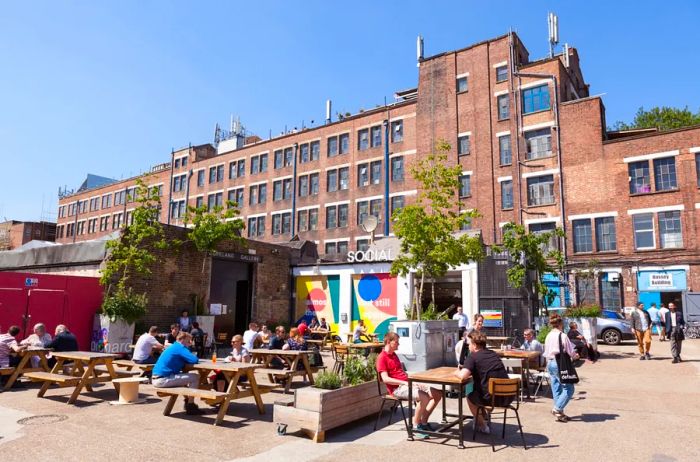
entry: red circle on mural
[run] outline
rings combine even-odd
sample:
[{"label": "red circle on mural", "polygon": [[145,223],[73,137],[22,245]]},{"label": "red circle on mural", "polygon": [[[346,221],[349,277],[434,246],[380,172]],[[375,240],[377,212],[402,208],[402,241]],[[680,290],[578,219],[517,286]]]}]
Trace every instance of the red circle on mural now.
[{"label": "red circle on mural", "polygon": [[326,308],[327,300],[326,293],[322,290],[317,288],[310,291],[307,297],[306,303],[306,307],[307,311],[322,311]]}]

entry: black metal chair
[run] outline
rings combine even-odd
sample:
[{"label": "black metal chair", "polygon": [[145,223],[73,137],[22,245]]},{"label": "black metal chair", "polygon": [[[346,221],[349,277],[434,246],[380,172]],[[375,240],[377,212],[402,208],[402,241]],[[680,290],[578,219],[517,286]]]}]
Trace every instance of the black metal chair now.
[{"label": "black metal chair", "polygon": [[387,425],[391,425],[391,421],[397,407],[400,407],[406,430],[408,434],[408,421],[407,421],[402,399],[396,397],[388,393],[385,387],[382,386],[383,383],[381,378],[381,374],[377,371],[377,383],[379,396],[382,396],[382,403],[379,411],[378,412],[374,427],[374,431],[376,431],[382,413],[386,402],[391,403],[389,419]]},{"label": "black metal chair", "polygon": [[[518,379],[497,379],[493,378],[489,380],[489,393],[491,396],[491,405],[478,405],[477,412],[477,416],[482,415],[485,421],[491,424],[491,415],[495,409],[503,409],[503,419],[502,438],[505,439],[505,429],[506,425],[507,411],[511,410],[515,413],[524,448],[527,451],[527,447],[518,412],[520,400],[520,393],[521,381]],[[515,403],[514,406],[512,400],[508,405],[501,404],[505,399],[511,397]],[[495,442],[493,433],[491,433],[492,452],[495,452]],[[473,439],[476,438],[477,427],[475,422],[473,433]]]}]

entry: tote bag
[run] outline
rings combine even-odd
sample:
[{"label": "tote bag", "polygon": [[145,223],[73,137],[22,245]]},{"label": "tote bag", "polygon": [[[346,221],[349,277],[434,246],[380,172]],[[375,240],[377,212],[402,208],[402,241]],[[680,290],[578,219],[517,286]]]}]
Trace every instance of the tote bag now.
[{"label": "tote bag", "polygon": [[575,384],[579,382],[579,378],[570,356],[564,349],[562,342],[562,335],[561,332],[558,339],[559,343],[560,353],[555,354],[555,359],[558,365],[560,382],[566,384]]}]

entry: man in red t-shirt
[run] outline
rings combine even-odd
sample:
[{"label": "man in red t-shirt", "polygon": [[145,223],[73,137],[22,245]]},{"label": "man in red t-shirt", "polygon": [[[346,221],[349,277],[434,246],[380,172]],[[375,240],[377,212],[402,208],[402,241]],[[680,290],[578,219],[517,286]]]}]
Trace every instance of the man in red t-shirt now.
[{"label": "man in red t-shirt", "polygon": [[[389,393],[398,398],[408,399],[408,377],[402,366],[398,357],[395,353],[399,345],[399,337],[396,333],[390,332],[384,336],[384,348],[378,357],[376,363],[376,368],[386,386]],[[420,430],[433,431],[428,422],[429,416],[436,407],[442,397],[442,392],[436,388],[432,388],[422,384],[413,384],[413,397],[417,402],[414,423],[418,431],[418,436],[428,437],[420,432]]]}]

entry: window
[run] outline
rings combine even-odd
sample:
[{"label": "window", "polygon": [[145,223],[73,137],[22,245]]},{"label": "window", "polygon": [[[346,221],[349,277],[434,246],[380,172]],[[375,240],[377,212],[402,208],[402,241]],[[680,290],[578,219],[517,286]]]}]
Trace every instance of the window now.
[{"label": "window", "polygon": [[309,145],[307,144],[303,144],[299,146],[299,159],[300,163],[306,163],[310,161],[309,152]]},{"label": "window", "polygon": [[508,79],[508,65],[506,64],[507,65],[503,65],[496,68],[496,81],[497,83],[505,81]]},{"label": "window", "polygon": [[266,198],[267,184],[261,184],[259,185],[258,186],[258,204],[262,204],[266,203]]},{"label": "window", "polygon": [[509,97],[508,93],[497,97],[498,115],[498,120],[505,120],[509,118]]},{"label": "window", "polygon": [[114,214],[112,218],[112,230],[117,229],[121,227],[121,226],[123,215],[122,213],[117,213],[119,214]]},{"label": "window", "polygon": [[653,219],[653,213],[649,213],[647,214],[639,214],[633,216],[633,222],[635,246],[635,250],[650,249],[655,249],[655,239]]},{"label": "window", "polygon": [[315,161],[319,159],[320,157],[320,141],[312,141],[310,145],[311,152],[310,157],[310,161]]},{"label": "window", "polygon": [[[135,201],[136,197],[136,187],[131,187],[126,190],[127,203],[131,203]],[[83,201],[81,204],[81,213],[84,213],[86,208],[87,201]]]},{"label": "window", "polygon": [[126,191],[119,191],[114,194],[114,204],[115,206],[124,204],[125,202],[126,195]]},{"label": "window", "polygon": [[283,180],[283,196],[285,200],[291,199],[292,197],[292,178]]},{"label": "window", "polygon": [[659,229],[661,248],[682,248],[683,244],[680,211],[667,211],[658,213]]},{"label": "window", "polygon": [[251,206],[259,204],[264,204],[266,201],[266,196],[267,184],[259,184],[250,186],[249,191],[249,203]]},{"label": "window", "polygon": [[275,169],[279,169],[283,167],[283,163],[284,159],[282,150],[278,150],[274,152],[274,167]]},{"label": "window", "polygon": [[459,198],[463,198],[471,196],[471,186],[470,175],[460,175],[459,180],[460,184],[459,189]]},{"label": "window", "polygon": [[175,159],[174,168],[178,169],[180,166],[180,159],[178,158],[179,159]]},{"label": "window", "polygon": [[382,142],[382,127],[380,126],[373,126],[375,127],[371,127],[371,147],[373,148],[381,146]]},{"label": "window", "polygon": [[542,176],[527,178],[528,194],[528,206],[533,206],[554,204],[555,200],[554,195],[554,182],[553,175],[544,175]]},{"label": "window", "polygon": [[348,226],[348,212],[349,208],[348,204],[341,204],[339,205],[326,207],[326,229],[339,228],[343,228]]},{"label": "window", "polygon": [[369,205],[368,201],[362,201],[357,203],[357,224],[360,225],[362,224],[365,218],[369,213]]},{"label": "window", "polygon": [[365,150],[369,148],[369,129],[363,129],[358,131],[358,150],[361,151]]},{"label": "window", "polygon": [[638,194],[651,192],[649,166],[648,161],[642,161],[638,162],[632,162],[628,164],[628,170],[630,178],[630,194]]},{"label": "window", "polygon": [[656,191],[664,191],[677,189],[677,183],[675,163],[675,157],[669,157],[667,158],[653,159],[654,169]]},{"label": "window", "polygon": [[100,222],[99,231],[107,231],[109,226],[109,216],[105,216],[100,218]]},{"label": "window", "polygon": [[463,76],[456,79],[456,91],[459,93],[468,91],[468,78],[467,76]]},{"label": "window", "polygon": [[309,211],[309,231],[316,230],[318,229],[318,217],[319,209],[312,209],[310,210]]},{"label": "window", "polygon": [[210,167],[209,172],[209,182],[210,184],[216,182],[216,167]]},{"label": "window", "polygon": [[264,215],[259,217],[252,217],[248,219],[248,237],[251,238],[256,237],[260,237],[264,236],[265,223],[265,219]]},{"label": "window", "polygon": [[391,180],[395,182],[399,182],[404,180],[404,171],[403,156],[399,156],[391,158]]},{"label": "window", "polygon": [[235,179],[237,176],[238,169],[237,168],[237,161],[233,161],[229,163],[229,179]]},{"label": "window", "polygon": [[392,143],[402,142],[404,137],[403,132],[403,120],[400,120],[391,122],[391,139]]},{"label": "window", "polygon": [[293,165],[293,148],[289,147],[289,148],[284,149],[284,165],[285,167]]},{"label": "window", "polygon": [[69,223],[66,228],[66,237],[70,237],[73,236],[74,232],[74,223]]},{"label": "window", "polygon": [[220,206],[222,206],[223,202],[223,193],[216,193],[214,194],[209,194],[207,198],[207,205],[208,211],[212,211],[215,207]]},{"label": "window", "polygon": [[499,137],[499,149],[500,165],[510,165],[512,162],[511,139],[510,134]]},{"label": "window", "polygon": [[[282,200],[283,190],[283,185],[281,180],[273,182],[273,201],[278,201]],[[274,225],[274,216],[273,218],[273,227]]]},{"label": "window", "polygon": [[303,232],[308,230],[308,210],[302,210],[298,212],[297,223],[297,232]]},{"label": "window", "polygon": [[349,167],[343,167],[338,170],[339,174],[338,173],[339,179],[339,189],[341,190],[345,190],[349,189]]},{"label": "window", "polygon": [[258,202],[257,193],[258,195],[258,185],[253,185],[255,186],[250,186],[249,191],[249,205],[253,206],[257,204]]},{"label": "window", "polygon": [[370,185],[369,184],[369,175],[368,164],[359,164],[357,168],[358,170],[358,187],[362,187]]},{"label": "window", "polygon": [[285,212],[287,213],[275,214],[272,215],[272,235],[291,234],[291,212]]},{"label": "window", "polygon": [[550,100],[548,83],[539,86],[522,90],[523,108],[523,113],[526,114],[550,109]]},{"label": "window", "polygon": [[250,171],[251,175],[259,173],[260,169],[260,158],[257,156],[253,156],[255,157],[251,157]]},{"label": "window", "polygon": [[395,196],[391,198],[390,209],[392,217],[393,215],[396,211],[397,211],[401,209],[405,206],[405,197],[403,196]]},{"label": "window", "polygon": [[205,182],[205,171],[203,170],[199,170],[197,174],[197,186],[200,187],[204,186]]},{"label": "window", "polygon": [[334,157],[338,155],[338,137],[334,136],[335,137],[329,137],[327,140],[327,156],[330,157]]},{"label": "window", "polygon": [[242,159],[238,161],[237,170],[238,168],[237,174],[239,178],[245,176],[245,159]]},{"label": "window", "polygon": [[170,214],[171,218],[176,219],[180,219],[185,217],[186,209],[186,204],[184,200],[174,201],[171,205],[171,210]]},{"label": "window", "polygon": [[319,173],[309,174],[310,191],[310,195],[318,195],[319,193]]},{"label": "window", "polygon": [[291,212],[286,213],[282,214],[282,233],[285,234],[291,234]]},{"label": "window", "polygon": [[527,159],[529,160],[552,156],[551,143],[551,128],[547,128],[526,132],[525,137],[527,149]]},{"label": "window", "polygon": [[308,175],[304,175],[304,176],[299,177],[299,191],[298,193],[299,197],[304,197],[308,196],[309,192],[309,180]]},{"label": "window", "polygon": [[183,157],[182,159],[181,157],[181,167],[186,167],[188,162],[188,158],[187,157]]},{"label": "window", "polygon": [[596,298],[595,295],[595,282],[593,278],[576,277],[576,288],[577,302],[579,305],[595,303]]},{"label": "window", "polygon": [[602,273],[600,280],[600,288],[602,309],[607,310],[620,311],[621,307],[621,284],[619,276],[613,281],[609,273]]},{"label": "window", "polygon": [[695,157],[696,167],[696,178],[697,186],[700,187],[700,153],[696,153]]},{"label": "window", "polygon": [[[81,235],[85,234],[85,221],[80,221],[77,225],[77,235]],[[27,231],[29,231],[28,229]]]},{"label": "window", "polygon": [[268,154],[266,153],[267,154],[262,154],[258,157],[260,157],[260,172],[266,172],[268,168]]},{"label": "window", "polygon": [[590,219],[583,219],[579,220],[573,220],[573,227],[574,249],[574,253],[592,252],[592,228]]},{"label": "window", "polygon": [[363,252],[368,250],[370,242],[369,239],[358,239],[356,242],[356,247],[357,251],[363,251]]},{"label": "window", "polygon": [[196,208],[202,207],[203,205],[203,196],[198,196],[200,197],[196,197]]},{"label": "window", "polygon": [[469,135],[463,135],[458,137],[458,156],[467,155],[470,153],[470,142]]},{"label": "window", "polygon": [[327,173],[327,191],[329,192],[333,192],[337,190],[338,190],[338,171],[336,170],[329,170]]},{"label": "window", "polygon": [[501,208],[505,210],[513,208],[513,184],[512,180],[501,181]]},{"label": "window", "polygon": [[381,184],[381,173],[382,161],[378,160],[380,161],[375,161],[371,162],[370,167],[370,180],[373,185]]},{"label": "window", "polygon": [[224,179],[224,165],[220,165],[214,168],[216,168],[216,182],[222,182]]},{"label": "window", "polygon": [[182,191],[186,189],[187,175],[185,174],[183,175],[175,176],[173,179],[173,192],[177,192]]},{"label": "window", "polygon": [[366,216],[370,214],[374,216],[381,221],[382,205],[382,199],[375,199],[370,201],[363,201],[357,202],[357,224],[360,225],[363,221]]},{"label": "window", "polygon": [[602,217],[595,219],[596,235],[596,248],[598,252],[611,251],[616,251],[616,240],[615,217]]},{"label": "window", "polygon": [[228,195],[227,200],[235,203],[234,206],[240,208],[244,203],[244,188],[236,188],[238,189],[228,191]]},{"label": "window", "polygon": [[341,154],[345,154],[349,152],[349,139],[350,135],[346,133],[339,136],[339,153]]},{"label": "window", "polygon": [[346,254],[348,251],[348,241],[342,241],[338,242],[325,242],[325,254]]},{"label": "window", "polygon": [[[543,223],[529,224],[529,229],[530,233],[535,234],[540,234],[552,232],[556,229],[556,223],[552,222],[547,222]],[[553,235],[548,243],[544,244],[542,250],[545,254],[558,248],[559,239],[557,236]]]},{"label": "window", "polygon": [[93,219],[88,220],[88,231],[86,231],[90,234],[95,233],[96,231],[97,218],[93,218]]}]

